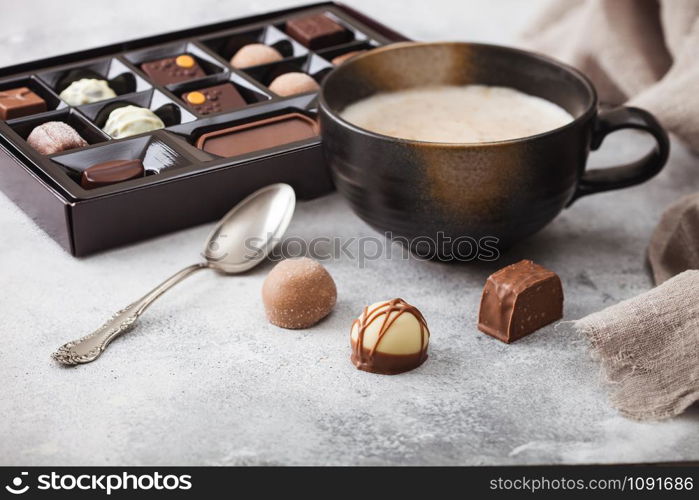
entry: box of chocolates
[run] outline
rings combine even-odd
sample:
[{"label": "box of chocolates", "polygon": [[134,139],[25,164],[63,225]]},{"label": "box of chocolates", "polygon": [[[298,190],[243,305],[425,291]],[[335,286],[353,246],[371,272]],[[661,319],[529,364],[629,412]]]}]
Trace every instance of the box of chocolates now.
[{"label": "box of chocolates", "polygon": [[316,111],[317,89],[331,69],[358,53],[406,38],[347,6],[330,2],[303,6],[102,47],[0,69],[0,189],[73,256],[82,256],[216,219],[252,191],[270,183],[285,182],[293,186],[299,199],[312,199],[334,189],[322,155]]}]

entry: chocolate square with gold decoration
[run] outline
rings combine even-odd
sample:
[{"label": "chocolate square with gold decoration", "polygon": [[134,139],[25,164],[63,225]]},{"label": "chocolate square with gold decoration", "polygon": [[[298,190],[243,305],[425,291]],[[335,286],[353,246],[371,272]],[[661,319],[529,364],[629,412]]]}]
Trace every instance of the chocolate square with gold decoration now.
[{"label": "chocolate square with gold decoration", "polygon": [[228,83],[221,84],[192,91],[182,94],[182,100],[196,112],[202,115],[208,115],[237,109],[246,106],[246,102],[233,84]]},{"label": "chocolate square with gold decoration", "polygon": [[192,55],[184,54],[176,57],[172,57],[148,62],[141,64],[141,68],[146,75],[155,83],[159,85],[167,85],[204,77],[206,74],[197,61]]}]

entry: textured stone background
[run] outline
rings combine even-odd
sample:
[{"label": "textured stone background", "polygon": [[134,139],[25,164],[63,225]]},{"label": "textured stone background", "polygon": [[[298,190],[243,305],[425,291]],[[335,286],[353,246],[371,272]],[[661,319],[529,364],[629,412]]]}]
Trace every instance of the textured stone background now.
[{"label": "textured stone background", "polygon": [[[0,354],[0,464],[512,464],[699,460],[698,408],[676,419],[659,423],[639,423],[623,419],[609,406],[596,367],[583,343],[564,328],[548,328],[508,347],[477,332],[474,324],[482,282],[495,266],[453,266],[397,259],[368,262],[363,269],[346,257],[326,264],[340,288],[337,308],[326,321],[307,331],[284,331],[266,324],[258,294],[269,264],[238,278],[203,272],[168,294],[146,314],[139,329],[117,341],[99,362],[73,369],[61,369],[48,356],[61,343],[91,331],[118,308],[130,302],[177,269],[195,261],[211,226],[199,227],[80,260],[68,256],[6,198],[0,194],[0,328],[3,338]],[[545,230],[504,257],[503,263],[529,257],[561,273],[567,295],[566,318],[573,319],[649,289],[651,283],[644,265],[645,244],[664,206],[679,196],[699,189],[697,158],[675,143],[670,164],[660,176],[644,186],[583,199]],[[277,8],[294,2],[160,1],[138,2],[115,0],[108,6],[97,2],[37,0],[3,12],[0,66],[77,49]],[[494,1],[362,1],[348,2],[416,39],[466,39],[510,43],[542,2]],[[349,363],[348,328],[364,304],[399,295],[421,308],[432,330],[429,361],[418,370],[395,378],[361,373]],[[300,205],[288,235],[308,238],[335,235],[347,238],[375,234],[351,213],[342,199],[335,195]],[[609,140],[595,165],[640,155],[649,143],[631,134],[621,134]]]}]

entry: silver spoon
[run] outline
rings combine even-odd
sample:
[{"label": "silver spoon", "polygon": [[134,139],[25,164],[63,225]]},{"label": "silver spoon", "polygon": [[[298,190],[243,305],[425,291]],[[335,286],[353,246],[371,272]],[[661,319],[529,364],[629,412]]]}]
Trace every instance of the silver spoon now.
[{"label": "silver spoon", "polygon": [[132,329],[140,315],[162,294],[187,277],[202,269],[212,269],[227,274],[235,274],[245,272],[260,263],[276,245],[286,230],[291,220],[295,206],[295,194],[290,185],[280,183],[268,186],[253,193],[238,204],[221,219],[209,236],[203,253],[204,261],[185,268],[173,275],[140,299],[118,312],[98,330],[84,337],[64,344],[51,356],[57,361],[66,365],[73,365],[91,362],[98,358],[116,337]]}]

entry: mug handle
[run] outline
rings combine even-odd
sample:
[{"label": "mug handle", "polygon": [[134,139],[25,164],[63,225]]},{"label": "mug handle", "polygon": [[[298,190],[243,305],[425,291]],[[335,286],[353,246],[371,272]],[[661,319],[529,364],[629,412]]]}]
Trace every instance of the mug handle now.
[{"label": "mug handle", "polygon": [[580,178],[575,194],[568,204],[569,206],[580,197],[596,193],[633,186],[645,182],[660,172],[667,160],[669,154],[670,144],[667,133],[653,115],[642,109],[631,107],[620,107],[600,112],[592,132],[591,145],[591,150],[597,150],[607,135],[621,129],[636,129],[646,131],[654,137],[656,144],[653,150],[640,159],[620,166],[588,170]]}]

